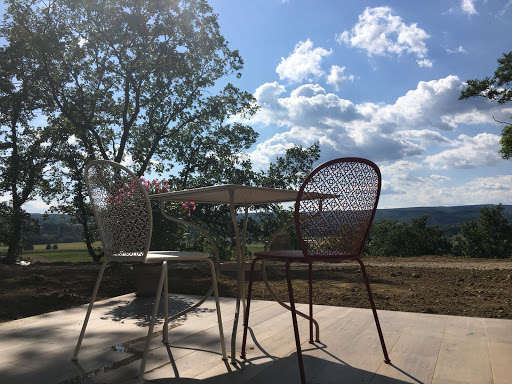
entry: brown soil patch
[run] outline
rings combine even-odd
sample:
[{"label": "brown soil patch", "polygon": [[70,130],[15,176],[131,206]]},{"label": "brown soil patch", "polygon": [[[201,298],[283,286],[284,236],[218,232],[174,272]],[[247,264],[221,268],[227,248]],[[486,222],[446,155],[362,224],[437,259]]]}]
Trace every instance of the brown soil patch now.
[{"label": "brown soil patch", "polygon": [[[423,257],[419,258],[364,258],[374,295],[375,302],[378,309],[478,317],[505,318],[512,319],[512,260],[479,260],[448,257]],[[52,264],[37,263],[27,266],[16,266],[0,265],[0,321],[6,321],[71,307],[89,302],[100,265],[91,263],[79,264],[56,263]],[[313,273],[314,303],[318,304],[368,308],[369,304],[359,266],[352,261],[338,264],[316,265]],[[201,263],[194,265],[171,265],[169,288],[170,292],[202,295],[207,291],[210,283],[206,264]],[[98,300],[135,291],[135,279],[132,265],[123,265],[120,269],[107,271],[100,287]],[[274,290],[282,300],[289,301],[284,276],[284,264],[270,264],[267,268],[267,275]],[[308,302],[307,278],[307,269],[302,266],[295,266],[292,272],[296,302]],[[234,297],[236,293],[236,279],[223,273],[219,282],[220,296]],[[253,296],[258,299],[271,299],[257,273]]]}]

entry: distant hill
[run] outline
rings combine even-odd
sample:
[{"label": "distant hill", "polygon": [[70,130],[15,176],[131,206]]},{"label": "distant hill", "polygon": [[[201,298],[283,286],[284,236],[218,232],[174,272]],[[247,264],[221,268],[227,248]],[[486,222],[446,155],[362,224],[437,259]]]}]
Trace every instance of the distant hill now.
[{"label": "distant hill", "polygon": [[[429,216],[428,225],[438,225],[444,228],[448,234],[452,235],[460,231],[460,223],[479,218],[481,208],[485,206],[494,206],[490,204],[487,205],[470,205],[466,206],[436,207],[420,207],[406,208],[384,209],[378,209],[376,213],[375,221],[385,220],[397,220],[400,222],[405,222],[410,223],[413,218],[425,215]],[[504,215],[512,222],[512,205],[503,205],[504,209]]]},{"label": "distant hill", "polygon": [[[375,222],[383,220],[396,220],[400,222],[410,223],[412,219],[425,215],[429,216],[428,225],[438,225],[443,228],[448,235],[453,235],[460,232],[460,223],[479,218],[481,208],[485,206],[493,206],[491,203],[486,205],[470,205],[466,206],[436,207],[419,207],[405,208],[383,209],[377,209]],[[504,209],[504,215],[512,222],[512,205],[503,205]],[[249,216],[258,221],[256,214],[250,214]],[[239,220],[243,217],[240,213]]]},{"label": "distant hill", "polygon": [[[438,225],[444,229],[448,235],[454,235],[460,231],[460,223],[479,218],[480,210],[484,205],[470,205],[468,206],[436,207],[416,207],[410,208],[378,209],[376,214],[375,221],[388,220],[397,220],[400,222],[410,223],[413,218],[419,217],[425,215],[429,216],[428,225]],[[69,216],[57,214],[49,214],[45,221],[42,214],[32,213],[31,217],[39,221],[40,229],[40,233],[35,235],[30,235],[28,239],[32,244],[40,244],[83,241],[83,237],[81,231],[81,226],[72,224]],[[504,215],[512,222],[512,205],[504,205]],[[249,215],[257,220],[254,213]],[[242,218],[241,214],[238,218]]]},{"label": "distant hill", "polygon": [[[71,221],[71,217],[67,215],[53,214],[44,215],[37,213],[30,213],[31,218],[37,220],[41,229],[38,234],[30,234],[26,236],[25,243],[38,244],[48,244],[65,243],[83,241],[82,229],[80,225],[72,224]],[[42,218],[46,215],[46,219]]]}]

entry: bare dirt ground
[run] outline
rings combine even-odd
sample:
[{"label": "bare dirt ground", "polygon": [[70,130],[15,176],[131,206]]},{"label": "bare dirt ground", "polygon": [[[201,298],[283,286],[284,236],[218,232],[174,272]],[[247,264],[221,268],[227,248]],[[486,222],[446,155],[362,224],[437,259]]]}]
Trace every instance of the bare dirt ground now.
[{"label": "bare dirt ground", "polygon": [[[373,292],[377,309],[478,317],[505,318],[512,319],[512,260],[485,260],[450,257],[425,256],[416,258],[372,257],[364,258]],[[36,263],[28,266],[0,265],[0,321],[7,321],[75,306],[89,302],[100,265],[91,263],[78,264],[58,263],[50,264]],[[316,265],[313,272],[314,304],[369,308],[369,304],[359,266],[354,262],[345,262],[340,264]],[[208,290],[210,283],[205,263],[192,265],[171,265],[169,286],[170,292],[202,295]],[[107,270],[99,290],[99,300],[135,291],[135,278],[132,266],[124,264],[120,269]],[[282,300],[289,301],[284,276],[284,264],[268,264],[267,275],[274,290]],[[308,302],[307,269],[298,265],[292,272],[296,302]],[[233,276],[223,274],[219,282],[220,296],[236,297],[236,281]],[[253,296],[258,299],[271,299],[257,273]]]}]

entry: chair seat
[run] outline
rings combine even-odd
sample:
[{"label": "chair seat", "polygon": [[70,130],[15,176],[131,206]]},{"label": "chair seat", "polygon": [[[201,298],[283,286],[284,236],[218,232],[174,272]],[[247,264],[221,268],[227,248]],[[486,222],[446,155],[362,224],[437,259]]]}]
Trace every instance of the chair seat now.
[{"label": "chair seat", "polygon": [[[298,262],[308,262],[303,253],[302,250],[280,250],[276,251],[271,251],[255,252],[254,256],[266,259],[291,260]],[[315,261],[330,261],[334,262],[337,261],[350,260],[358,258],[357,255],[354,255],[341,252],[315,250],[312,251],[310,256],[315,256]]]},{"label": "chair seat", "polygon": [[254,255],[256,257],[268,259],[278,259],[289,260],[291,259],[295,261],[306,261],[302,250],[277,250],[273,251],[269,251],[255,252]]},{"label": "chair seat", "polygon": [[195,260],[200,260],[209,258],[210,255],[208,253],[200,252],[176,251],[149,251],[146,258],[145,263],[158,263],[164,261],[171,261],[188,260],[186,261]]}]

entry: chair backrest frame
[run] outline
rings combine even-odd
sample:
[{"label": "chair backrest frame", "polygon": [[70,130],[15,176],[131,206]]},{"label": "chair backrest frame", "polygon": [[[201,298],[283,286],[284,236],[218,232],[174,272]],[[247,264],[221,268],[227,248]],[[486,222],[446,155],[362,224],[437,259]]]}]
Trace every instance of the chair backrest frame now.
[{"label": "chair backrest frame", "polygon": [[[130,170],[124,166],[116,162],[109,160],[94,160],[87,164],[84,172],[86,185],[93,210],[94,217],[99,231],[104,252],[104,256],[107,260],[114,261],[114,260],[123,261],[144,262],[149,251],[151,241],[153,224],[151,204],[148,193],[137,176]],[[112,172],[125,173],[131,181],[130,187],[130,191],[121,192],[121,199],[124,193],[126,198],[131,195],[131,191],[136,191],[141,198],[141,201],[136,201],[145,216],[135,217],[136,220],[142,220],[145,227],[141,231],[142,235],[146,238],[139,242],[141,247],[134,251],[130,250],[127,252],[115,252],[117,246],[109,245],[110,237],[110,228],[106,228],[105,220],[100,213],[99,202],[93,189],[98,187],[93,185],[91,173],[91,169],[103,169],[108,167],[112,168]],[[102,186],[107,187],[108,181]],[[114,200],[119,194],[116,196],[111,196]],[[122,226],[127,223],[118,223]],[[119,190],[118,186],[113,188]],[[131,236],[128,232],[126,235]],[[132,237],[138,235],[134,234]]]},{"label": "chair backrest frame", "polygon": [[[355,259],[360,258],[365,243],[368,237],[369,233],[376,211],[380,195],[382,179],[380,170],[376,164],[369,160],[356,157],[345,157],[331,160],[320,165],[313,170],[306,178],[300,188],[296,199],[295,208],[295,225],[300,247],[307,261],[319,260],[348,259]],[[337,166],[339,164],[345,164],[347,163],[358,165],[362,172],[366,170],[374,173],[374,175],[368,175],[371,179],[371,189],[372,195],[368,203],[372,207],[365,210],[366,214],[365,220],[367,224],[363,234],[362,231],[354,242],[358,245],[350,252],[334,252],[313,251],[309,248],[313,247],[307,237],[305,226],[310,219],[312,227],[316,216],[309,211],[306,216],[302,210],[307,200],[312,201],[314,195],[311,191],[308,198],[308,188],[314,181],[313,179],[322,172]],[[318,198],[319,213],[322,211],[322,202]],[[327,217],[327,221],[332,219]]]}]

